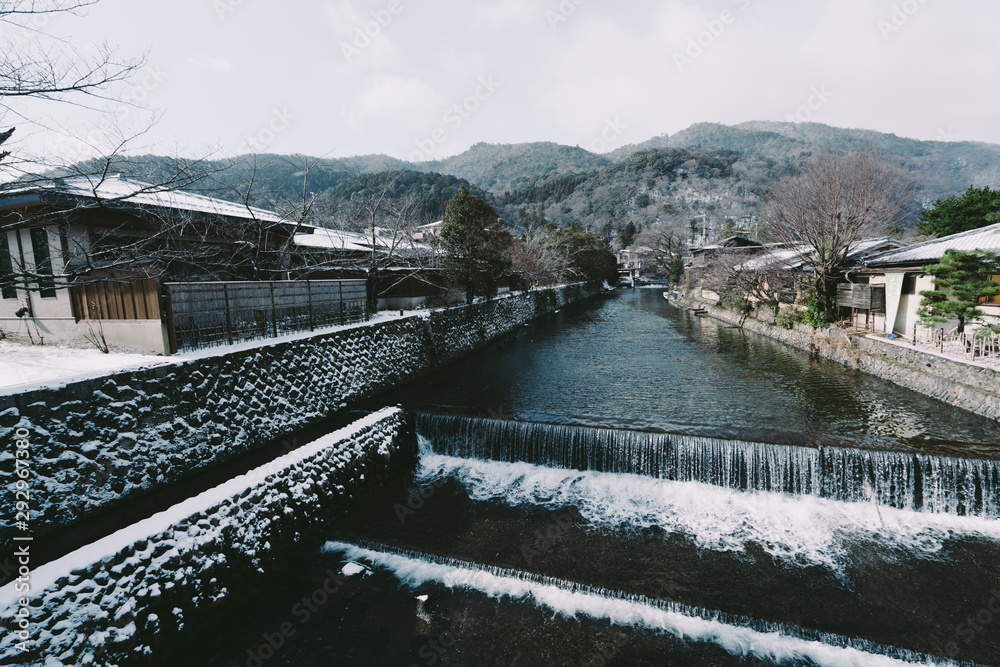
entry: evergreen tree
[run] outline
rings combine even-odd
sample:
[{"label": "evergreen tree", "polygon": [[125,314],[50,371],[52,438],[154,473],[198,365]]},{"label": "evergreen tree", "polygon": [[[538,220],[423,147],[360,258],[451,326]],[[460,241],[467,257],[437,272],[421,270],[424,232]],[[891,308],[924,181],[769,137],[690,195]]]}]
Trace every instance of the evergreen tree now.
[{"label": "evergreen tree", "polygon": [[439,238],[444,250],[443,264],[449,279],[465,288],[467,302],[471,303],[475,296],[493,297],[497,292],[499,279],[510,273],[512,237],[494,209],[479,198],[472,196],[464,184],[447,205]]},{"label": "evergreen tree", "polygon": [[984,299],[1000,295],[1000,284],[990,279],[990,274],[1000,273],[1000,265],[996,254],[979,250],[966,252],[949,249],[938,264],[925,266],[923,270],[934,276],[935,291],[921,291],[922,301],[918,313],[923,324],[946,323],[952,320],[958,320],[957,333],[963,333],[966,324],[981,317],[983,312],[977,307]]},{"label": "evergreen tree", "polygon": [[946,199],[938,199],[933,207],[921,213],[918,231],[922,234],[933,235],[940,237],[980,228],[1000,221],[1000,190],[992,190],[988,187],[979,188],[970,187],[961,197],[953,196]]}]

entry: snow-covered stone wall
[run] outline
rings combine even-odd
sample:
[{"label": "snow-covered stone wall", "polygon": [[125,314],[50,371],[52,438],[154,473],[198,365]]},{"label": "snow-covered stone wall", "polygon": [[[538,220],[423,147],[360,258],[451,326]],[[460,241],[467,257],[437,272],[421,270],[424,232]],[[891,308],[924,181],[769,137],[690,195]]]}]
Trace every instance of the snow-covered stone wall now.
[{"label": "snow-covered stone wall", "polygon": [[441,362],[451,361],[506,334],[541,315],[557,311],[568,304],[593,296],[598,290],[583,283],[545,290],[540,290],[469,306],[436,311],[431,316],[431,326],[434,348]]},{"label": "snow-covered stone wall", "polygon": [[196,625],[249,581],[281,562],[283,547],[298,542],[302,533],[327,525],[352,501],[379,487],[387,474],[415,456],[415,436],[401,409],[389,408],[367,417],[275,461],[32,571],[25,585],[15,581],[0,589],[0,608],[8,627],[0,638],[0,656],[14,659],[14,664],[55,666],[140,664],[155,648],[176,640],[186,625]]},{"label": "snow-covered stone wall", "polygon": [[[0,546],[6,554],[17,531],[15,486],[20,472],[30,488],[30,530],[36,538],[140,494],[166,485],[337,414],[352,405],[407,382],[469,352],[543,314],[595,293],[585,286],[570,286],[515,295],[458,309],[364,325],[285,341],[264,342],[249,349],[212,354],[178,364],[132,371],[56,388],[0,397]],[[27,456],[18,462],[17,434],[26,434]]]}]

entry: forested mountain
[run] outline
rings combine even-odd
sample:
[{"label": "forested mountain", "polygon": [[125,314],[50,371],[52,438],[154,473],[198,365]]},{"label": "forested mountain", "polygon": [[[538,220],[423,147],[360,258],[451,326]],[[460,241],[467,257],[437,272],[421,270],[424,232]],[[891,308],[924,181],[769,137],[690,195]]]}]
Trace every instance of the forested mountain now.
[{"label": "forested mountain", "polygon": [[613,163],[609,158],[594,154],[584,149],[545,142],[511,145],[478,143],[462,154],[442,160],[412,165],[419,169],[453,175],[467,180],[495,193],[511,190],[538,177],[589,172],[601,169]]},{"label": "forested mountain", "polygon": [[[305,195],[318,198],[313,223],[342,227],[353,225],[351,200],[362,195],[359,174],[379,173],[392,199],[408,198],[416,225],[440,219],[447,202],[464,182],[473,194],[489,202],[518,233],[525,233],[551,222],[561,227],[571,224],[598,232],[611,242],[630,224],[638,230],[671,228],[694,240],[754,229],[761,199],[777,180],[794,172],[800,162],[821,151],[851,151],[871,145],[909,172],[918,188],[905,225],[915,231],[917,214],[936,199],[963,192],[971,185],[1000,187],[1000,146],[982,143],[921,141],[865,130],[842,129],[814,123],[750,122],[734,126],[700,123],[672,136],[665,135],[600,156],[580,148],[549,143],[506,145],[477,144],[464,153],[434,162],[409,163],[379,154],[332,160],[295,156],[262,155],[230,162],[202,162],[189,167],[208,173],[192,187],[213,195],[238,200],[249,194],[250,204],[280,210],[291,207]],[[165,158],[149,156],[116,161],[113,170],[154,181],[178,169],[175,163]]]}]

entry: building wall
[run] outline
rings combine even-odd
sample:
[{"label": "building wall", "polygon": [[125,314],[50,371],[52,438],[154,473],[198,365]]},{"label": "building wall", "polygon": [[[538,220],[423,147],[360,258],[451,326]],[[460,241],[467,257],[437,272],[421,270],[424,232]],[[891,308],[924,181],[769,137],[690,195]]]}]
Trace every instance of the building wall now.
[{"label": "building wall", "polygon": [[[924,329],[937,329],[949,331],[955,328],[957,321],[941,324],[936,324],[931,327],[921,326],[918,312],[922,299],[920,292],[935,290],[933,275],[910,272],[909,275],[916,275],[916,286],[913,295],[901,294],[904,276],[908,274],[897,272],[888,272],[885,274],[872,276],[870,285],[886,285],[887,314],[876,318],[878,332],[892,333],[911,340],[918,324]],[[985,305],[981,307],[984,315],[984,324],[1000,324],[1000,305]],[[884,325],[887,319],[894,324],[891,331]]]},{"label": "building wall", "polygon": [[[570,286],[515,295],[466,307],[354,327],[301,339],[273,342],[174,365],[125,372],[64,387],[0,396],[0,437],[6,444],[0,455],[0,497],[0,511],[14,517],[14,435],[17,428],[28,429],[32,446],[32,527],[37,537],[169,484],[330,417],[381,392],[403,384],[492,341],[536,317],[591,296],[597,291],[583,286]],[[0,545],[9,546],[13,533],[10,523],[0,525]]]},{"label": "building wall", "polygon": [[[386,477],[415,456],[415,437],[403,412],[392,407],[372,415],[277,460],[31,572],[31,591],[18,591],[14,582],[0,589],[0,608],[10,625],[0,638],[0,656],[18,656],[18,664],[73,665],[114,665],[145,664],[152,651],[183,640],[182,629],[199,627],[222,609],[233,608],[264,575],[301,551],[289,548],[308,535],[323,534],[341,512],[381,487]],[[20,609],[28,610],[28,653],[20,653],[16,646],[22,639],[15,630]]]}]

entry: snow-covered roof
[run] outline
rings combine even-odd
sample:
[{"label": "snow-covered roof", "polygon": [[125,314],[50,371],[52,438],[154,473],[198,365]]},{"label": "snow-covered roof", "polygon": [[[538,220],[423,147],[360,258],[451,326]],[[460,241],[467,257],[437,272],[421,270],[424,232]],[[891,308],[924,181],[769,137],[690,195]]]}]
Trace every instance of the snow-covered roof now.
[{"label": "snow-covered roof", "polygon": [[360,234],[323,228],[312,228],[312,233],[306,234],[295,234],[294,243],[299,246],[323,249],[367,252],[371,250],[371,241]]},{"label": "snow-covered roof", "polygon": [[[764,250],[737,268],[737,270],[750,270],[773,269],[787,270],[799,268],[814,254],[813,248],[807,244],[792,245],[784,244],[766,245]],[[905,244],[890,237],[862,240],[853,244],[850,252],[846,258],[849,262],[864,259],[871,252],[886,245],[898,245],[905,246]]]},{"label": "snow-covered roof", "polygon": [[788,246],[784,245],[767,247],[747,261],[735,268],[736,271],[749,271],[769,269],[780,270],[787,270],[797,268],[804,264],[804,259],[812,253],[812,247],[804,245]]},{"label": "snow-covered roof", "polygon": [[[372,248],[372,237],[358,233],[317,227],[304,226],[305,229],[311,230],[311,233],[299,233],[294,236],[294,242],[297,246],[331,250],[338,250],[356,252],[370,252]],[[404,255],[413,252],[431,252],[431,248],[427,245],[401,240],[393,246],[391,238],[376,237],[375,242],[379,248],[386,252],[391,252]]]},{"label": "snow-covered roof", "polygon": [[173,190],[140,181],[117,176],[112,176],[102,180],[86,177],[59,179],[27,187],[0,192],[0,206],[30,203],[26,198],[36,194],[41,201],[57,197],[81,198],[104,202],[107,206],[127,206],[154,207],[216,215],[234,218],[272,222],[282,222],[283,218],[273,212],[181,190]]},{"label": "snow-covered roof", "polygon": [[993,225],[936,239],[897,250],[888,251],[871,258],[866,265],[870,267],[905,264],[917,264],[941,259],[947,250],[951,249],[961,251],[981,250],[1000,253],[1000,223]]},{"label": "snow-covered roof", "polygon": [[851,252],[848,254],[847,259],[852,260],[863,259],[879,248],[885,246],[894,246],[897,248],[904,248],[909,245],[890,237],[884,237],[875,239],[868,239],[856,242],[851,248]]}]

